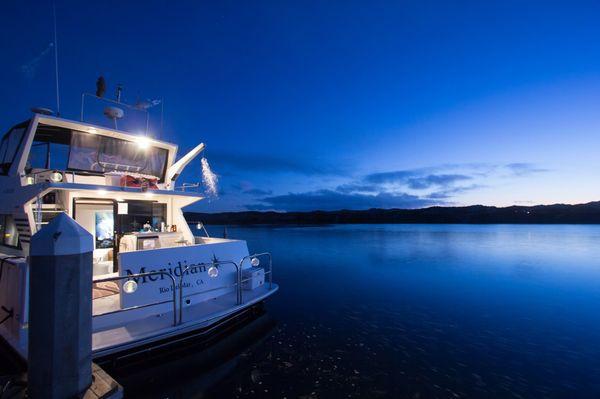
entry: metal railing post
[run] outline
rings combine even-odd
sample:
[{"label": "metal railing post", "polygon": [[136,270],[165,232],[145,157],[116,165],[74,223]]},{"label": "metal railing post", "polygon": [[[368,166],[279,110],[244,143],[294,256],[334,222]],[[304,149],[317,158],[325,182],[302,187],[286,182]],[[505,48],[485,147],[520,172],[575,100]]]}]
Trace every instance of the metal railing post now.
[{"label": "metal railing post", "polygon": [[[171,281],[172,291],[173,315],[173,326],[177,326],[177,306],[176,287],[176,283],[175,279],[172,275],[165,271],[154,271],[156,272],[151,272],[127,275],[128,276],[118,276],[94,280],[92,282],[93,285],[98,283],[122,280],[132,280],[138,278],[142,278],[147,277],[153,275],[160,275],[167,276]],[[151,304],[135,306],[119,310],[115,312],[108,312],[101,314],[97,315],[93,315],[93,317],[96,317],[112,313],[127,311],[142,308],[161,304],[166,302],[156,302]]]},{"label": "metal railing post", "polygon": [[[241,304],[241,270],[240,266],[236,263],[232,261],[219,261],[217,262],[203,263],[192,265],[188,265],[183,269],[179,278],[179,324],[181,324],[183,319],[183,280],[187,272],[193,267],[198,267],[202,266],[207,267],[229,264],[233,265],[236,269],[236,304],[239,305]],[[228,288],[228,286],[223,286],[205,290],[194,294],[200,294],[209,292],[220,289]]]},{"label": "metal railing post", "polygon": [[[262,252],[264,253],[259,253],[246,256],[240,261],[240,285],[243,284],[244,280],[242,280],[242,267],[245,260],[257,257],[265,256],[268,257],[269,261],[269,271],[264,273],[269,275],[269,289],[272,289],[272,257],[271,253],[267,252]],[[241,289],[240,291],[240,303],[243,299]]]}]

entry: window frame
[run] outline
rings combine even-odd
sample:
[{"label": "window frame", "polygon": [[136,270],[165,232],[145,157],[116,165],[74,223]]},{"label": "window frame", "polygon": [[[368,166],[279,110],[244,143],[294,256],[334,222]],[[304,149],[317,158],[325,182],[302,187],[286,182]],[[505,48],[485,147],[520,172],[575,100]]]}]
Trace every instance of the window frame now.
[{"label": "window frame", "polygon": [[[21,250],[22,248],[20,237],[18,230],[18,227],[14,218],[14,215],[10,214],[0,214],[0,235],[1,233],[0,247],[4,247]],[[6,221],[7,217],[11,217],[13,222],[16,236],[17,244],[13,245],[6,244],[6,239],[5,234],[7,225]]]},{"label": "window frame", "polygon": [[[30,121],[28,120],[12,127],[4,134],[0,140],[0,151],[2,151],[2,147],[5,146],[3,150],[5,154],[0,154],[0,175],[8,175],[9,172],[16,158],[20,148],[22,147],[24,138],[25,138]],[[22,129],[22,133],[20,138],[15,148],[12,158],[9,162],[4,162],[7,154],[8,148],[8,142],[12,134],[18,129]]]}]

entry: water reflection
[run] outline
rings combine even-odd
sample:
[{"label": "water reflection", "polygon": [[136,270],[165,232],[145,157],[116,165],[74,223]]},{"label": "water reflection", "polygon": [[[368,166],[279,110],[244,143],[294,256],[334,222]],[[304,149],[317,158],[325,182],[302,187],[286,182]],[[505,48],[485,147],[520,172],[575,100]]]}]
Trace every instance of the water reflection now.
[{"label": "water reflection", "polygon": [[183,345],[179,345],[168,351],[162,351],[131,359],[123,359],[116,363],[113,361],[100,363],[108,372],[124,386],[127,398],[185,398],[204,397],[205,393],[221,381],[225,380],[231,375],[244,368],[246,354],[252,352],[255,347],[265,348],[265,341],[273,333],[276,323],[269,315],[261,311],[258,315],[254,315],[230,327],[226,330]]},{"label": "water reflection", "polygon": [[[281,320],[269,353],[258,351],[251,357],[264,376],[260,387],[243,373],[237,374],[238,396],[258,396],[267,394],[259,389],[269,389],[272,397],[534,397],[597,397],[600,391],[596,382],[600,374],[597,350],[600,339],[600,325],[595,309],[600,297],[598,281],[600,269],[600,228],[593,226],[453,226],[406,225],[365,226],[349,226],[228,228],[230,236],[247,238],[254,251],[272,250],[276,263],[275,275],[283,290],[268,304],[269,312]],[[228,392],[225,385],[217,384],[220,395]]]},{"label": "water reflection", "polygon": [[[267,303],[267,316],[278,320],[260,334],[250,334],[244,345],[234,344],[241,340],[225,338],[216,344],[230,349],[208,353],[203,349],[150,368],[146,368],[139,379],[130,378],[128,396],[171,398],[198,397],[314,398],[345,397],[470,398],[596,398],[600,396],[600,321],[596,310],[600,300],[600,226],[560,226],[362,225],[358,226],[268,227],[228,227],[229,236],[247,239],[252,252],[272,251],[274,259],[274,278],[282,289]],[[220,225],[208,229],[217,236],[224,230]]]}]

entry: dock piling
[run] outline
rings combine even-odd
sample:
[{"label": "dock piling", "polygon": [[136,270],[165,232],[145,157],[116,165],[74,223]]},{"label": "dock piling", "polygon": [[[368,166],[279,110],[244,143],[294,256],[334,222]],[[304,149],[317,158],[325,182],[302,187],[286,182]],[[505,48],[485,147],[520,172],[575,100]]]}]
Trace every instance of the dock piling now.
[{"label": "dock piling", "polygon": [[92,383],[92,264],[93,236],[67,215],[62,212],[32,237],[30,251],[30,278],[28,372],[28,392],[30,398],[62,399],[83,396]]}]

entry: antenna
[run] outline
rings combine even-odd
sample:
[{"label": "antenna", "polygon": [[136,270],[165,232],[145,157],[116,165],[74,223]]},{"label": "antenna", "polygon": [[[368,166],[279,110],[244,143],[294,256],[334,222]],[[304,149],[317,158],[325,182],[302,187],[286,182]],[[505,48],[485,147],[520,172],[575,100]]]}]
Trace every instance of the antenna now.
[{"label": "antenna", "polygon": [[55,65],[55,69],[56,91],[56,107],[57,105],[56,115],[60,117],[60,106],[59,83],[58,59],[57,27],[56,10],[56,4],[57,3],[53,2],[54,38],[54,45]]}]

